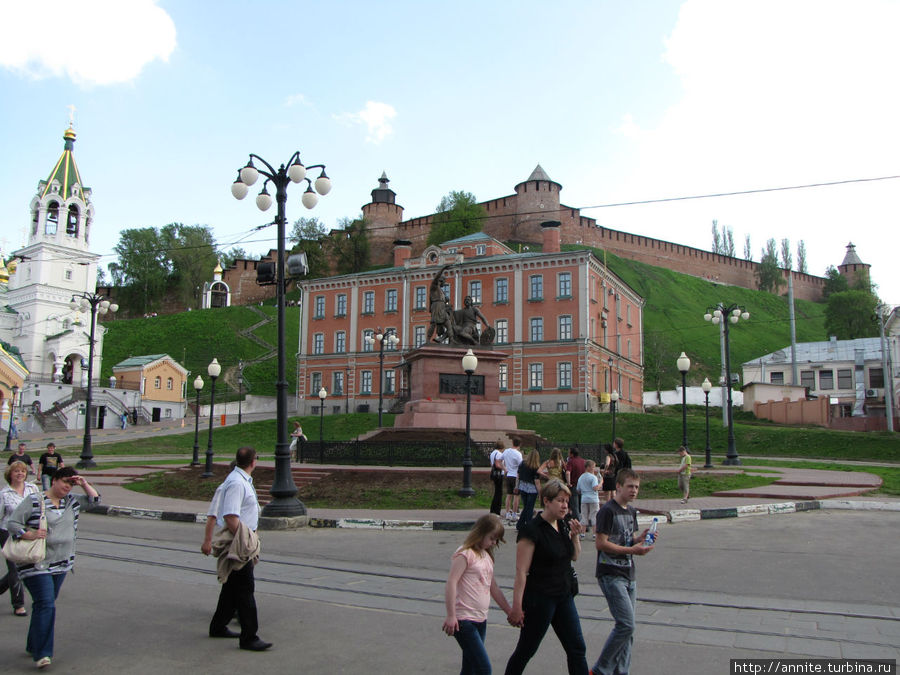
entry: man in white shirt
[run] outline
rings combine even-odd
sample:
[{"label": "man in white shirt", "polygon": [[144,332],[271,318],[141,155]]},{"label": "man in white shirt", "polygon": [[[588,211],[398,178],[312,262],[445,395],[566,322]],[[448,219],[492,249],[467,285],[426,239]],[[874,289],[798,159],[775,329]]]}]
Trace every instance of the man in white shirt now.
[{"label": "man in white shirt", "polygon": [[[234,536],[242,525],[255,532],[258,526],[259,506],[251,475],[257,464],[256,450],[250,447],[242,447],[237,451],[235,467],[215,493],[208,512],[204,540],[200,550],[207,556],[211,553],[214,527],[225,528]],[[230,572],[226,581],[222,585],[217,606],[209,627],[209,636],[216,638],[239,638],[239,648],[254,651],[264,651],[273,645],[258,638],[257,609],[254,596],[254,559]],[[241,633],[236,633],[227,627],[236,610],[241,627]]]},{"label": "man in white shirt", "polygon": [[505,505],[506,507],[506,516],[509,521],[514,521],[517,517],[519,502],[519,497],[518,490],[516,486],[518,475],[518,468],[523,459],[522,454],[519,449],[521,441],[517,438],[512,438],[512,447],[504,450],[502,458],[506,469],[506,483],[507,493]]}]

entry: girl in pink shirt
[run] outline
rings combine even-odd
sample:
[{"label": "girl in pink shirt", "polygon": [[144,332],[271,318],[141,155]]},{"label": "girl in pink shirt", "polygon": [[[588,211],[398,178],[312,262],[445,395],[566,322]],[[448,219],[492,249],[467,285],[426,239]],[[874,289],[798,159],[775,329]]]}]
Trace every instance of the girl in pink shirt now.
[{"label": "girl in pink shirt", "polygon": [[493,572],[493,548],[504,541],[504,526],[498,515],[490,514],[479,517],[461,547],[453,554],[445,592],[446,618],[443,624],[444,633],[454,636],[464,653],[460,675],[491,675],[491,664],[484,645],[488,610],[491,597],[508,616],[512,608],[494,579]]}]

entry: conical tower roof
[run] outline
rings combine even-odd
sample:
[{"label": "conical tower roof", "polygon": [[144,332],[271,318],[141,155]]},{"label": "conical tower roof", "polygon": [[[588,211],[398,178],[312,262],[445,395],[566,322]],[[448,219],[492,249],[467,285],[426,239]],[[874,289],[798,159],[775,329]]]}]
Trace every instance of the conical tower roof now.
[{"label": "conical tower roof", "polygon": [[[39,197],[44,198],[51,189],[52,182],[57,180],[60,186],[59,194],[65,198],[71,197],[71,189],[73,185],[79,185],[82,193],[84,188],[73,154],[73,150],[76,134],[70,125],[64,133],[64,150],[47,179]],[[77,196],[84,198],[83,193]]]},{"label": "conical tower roof", "polygon": [[847,246],[847,251],[844,259],[841,266],[852,265],[860,265],[864,264],[861,260],[856,252],[854,243],[850,242]]}]

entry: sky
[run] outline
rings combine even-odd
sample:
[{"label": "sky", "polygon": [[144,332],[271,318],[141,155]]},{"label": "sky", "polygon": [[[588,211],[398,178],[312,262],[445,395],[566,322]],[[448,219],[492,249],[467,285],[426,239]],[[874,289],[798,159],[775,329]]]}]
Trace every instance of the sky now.
[{"label": "sky", "polygon": [[[96,209],[91,248],[110,263],[120,230],[177,223],[209,225],[223,250],[237,245],[256,255],[275,247],[275,227],[254,231],[275,216],[258,210],[250,197],[238,203],[229,188],[251,151],[278,166],[298,151],[305,164],[325,164],[334,189],[310,212],[300,204],[301,186],[289,188],[287,218],[317,217],[329,228],[358,215],[384,170],[407,218],[427,215],[450,190],[469,190],[481,201],[507,195],[539,164],[563,187],[561,200],[608,227],[710,250],[712,220],[732,229],[738,257],[748,234],[755,261],[768,238],[806,244],[808,272],[819,275],[840,264],[851,240],[886,303],[900,304],[900,276],[896,272],[900,206],[900,40],[900,2],[873,0],[713,0],[575,1],[335,2],[156,0],[46,0],[41,3],[0,0],[0,202],[4,253],[23,245],[32,197],[63,149],[62,136],[74,105],[75,158]],[[614,204],[833,182],[840,185],[623,206]]]}]

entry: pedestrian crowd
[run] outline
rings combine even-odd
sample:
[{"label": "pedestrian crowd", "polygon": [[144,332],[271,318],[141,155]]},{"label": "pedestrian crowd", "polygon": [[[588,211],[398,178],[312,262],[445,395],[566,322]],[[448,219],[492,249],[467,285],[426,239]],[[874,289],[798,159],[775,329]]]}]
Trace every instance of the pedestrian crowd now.
[{"label": "pedestrian crowd", "polygon": [[[6,564],[6,574],[0,582],[0,593],[9,591],[14,616],[27,617],[24,590],[28,591],[32,600],[30,621],[26,636],[25,649],[40,670],[50,665],[53,657],[56,609],[56,603],[63,581],[74,566],[78,520],[81,509],[99,503],[100,495],[75,468],[67,467],[53,443],[49,443],[35,466],[24,443],[19,443],[16,452],[10,456],[4,475],[7,485],[0,492],[0,540]],[[71,492],[76,485],[85,493],[77,496]],[[38,481],[40,486],[28,480]]]},{"label": "pedestrian crowd", "polygon": [[[523,456],[517,437],[507,449],[498,443],[489,458],[494,491],[490,514],[479,519],[453,557],[445,592],[446,616],[442,630],[456,639],[462,651],[461,675],[488,675],[493,671],[485,646],[487,615],[491,597],[506,614],[509,623],[520,629],[518,642],[505,667],[506,675],[522,674],[551,626],[565,652],[567,673],[581,675],[628,675],[635,625],[636,587],[635,556],[647,555],[657,542],[647,539],[647,530],[639,533],[636,509],[630,504],[637,498],[641,478],[633,469],[621,438],[606,446],[602,466],[580,457],[574,448],[564,462],[561,451],[554,449],[543,464],[536,449]],[[595,574],[615,624],[592,668],[587,667],[587,650],[575,601],[580,586],[572,563],[579,559],[588,532],[597,552]],[[493,578],[493,549],[504,541],[504,521],[517,529],[515,577],[511,604]],[[685,463],[689,474],[690,462],[683,459],[678,475],[681,487]],[[505,510],[501,512],[502,490],[506,488]],[[538,497],[540,512],[534,513]],[[606,496],[601,506],[600,492]]]}]

